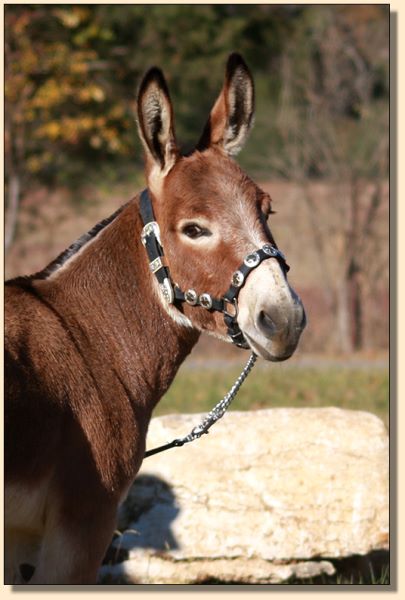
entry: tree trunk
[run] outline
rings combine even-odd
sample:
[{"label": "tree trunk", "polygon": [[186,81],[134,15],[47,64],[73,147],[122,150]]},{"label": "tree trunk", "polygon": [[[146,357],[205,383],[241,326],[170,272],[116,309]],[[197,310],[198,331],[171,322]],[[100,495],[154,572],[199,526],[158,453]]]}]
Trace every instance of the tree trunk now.
[{"label": "tree trunk", "polygon": [[349,292],[349,297],[348,299],[350,307],[351,335],[352,346],[353,350],[362,350],[364,342],[363,327],[363,294],[360,269],[353,258],[352,260],[347,275],[347,284]]},{"label": "tree trunk", "polygon": [[7,204],[5,216],[5,238],[4,242],[5,252],[9,249],[15,237],[18,215],[20,199],[20,190],[21,188],[19,175],[13,174],[9,178],[7,193]]},{"label": "tree trunk", "polygon": [[337,290],[337,338],[338,346],[342,352],[349,353],[353,350],[351,334],[349,302],[349,292],[347,279],[345,277],[342,281]]}]

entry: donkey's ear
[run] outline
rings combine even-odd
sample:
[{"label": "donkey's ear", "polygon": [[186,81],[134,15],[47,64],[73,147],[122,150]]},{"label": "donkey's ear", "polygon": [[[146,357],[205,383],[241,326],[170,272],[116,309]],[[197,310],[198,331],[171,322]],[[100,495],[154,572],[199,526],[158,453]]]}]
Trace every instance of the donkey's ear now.
[{"label": "donkey's ear", "polygon": [[252,77],[248,68],[242,57],[238,53],[234,53],[229,56],[227,63],[224,86],[214,105],[201,137],[196,148],[201,151],[212,145],[220,145],[228,155],[235,155],[242,149],[253,123],[254,113],[254,86]]},{"label": "donkey's ear", "polygon": [[174,121],[172,105],[167,84],[161,70],[153,66],[145,75],[140,86],[137,99],[137,117],[139,134],[145,150],[148,163],[155,163],[165,175],[172,167],[176,161],[179,154],[176,143],[174,128]]}]

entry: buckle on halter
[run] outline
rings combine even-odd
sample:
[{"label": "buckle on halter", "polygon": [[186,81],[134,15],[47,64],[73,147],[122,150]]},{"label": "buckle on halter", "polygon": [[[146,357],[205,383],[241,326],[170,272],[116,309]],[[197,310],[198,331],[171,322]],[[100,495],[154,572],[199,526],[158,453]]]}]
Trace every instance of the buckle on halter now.
[{"label": "buckle on halter", "polygon": [[141,234],[141,240],[143,245],[146,246],[147,240],[147,236],[148,238],[151,234],[155,236],[160,246],[162,246],[160,236],[160,229],[158,223],[155,221],[149,221],[143,228]]},{"label": "buckle on halter", "polygon": [[[223,314],[233,319],[236,319],[238,315],[238,307],[237,298],[233,298],[233,300],[228,300],[228,299],[224,297],[222,298],[224,305]],[[229,311],[226,306],[226,305],[230,305],[233,307],[234,311],[233,313],[229,312]]]}]

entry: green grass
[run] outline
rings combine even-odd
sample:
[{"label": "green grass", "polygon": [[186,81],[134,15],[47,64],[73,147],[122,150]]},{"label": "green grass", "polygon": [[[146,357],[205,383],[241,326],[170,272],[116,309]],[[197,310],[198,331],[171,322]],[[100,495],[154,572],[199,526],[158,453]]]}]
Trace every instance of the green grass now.
[{"label": "green grass", "polygon": [[[234,410],[252,410],[279,407],[316,407],[335,406],[348,409],[368,411],[377,415],[388,425],[389,382],[387,368],[371,368],[329,367],[325,368],[305,367],[260,366],[255,368],[243,385],[230,407]],[[223,367],[183,368],[178,374],[168,392],[158,405],[154,414],[207,412],[229,390],[240,372],[240,367]]]}]

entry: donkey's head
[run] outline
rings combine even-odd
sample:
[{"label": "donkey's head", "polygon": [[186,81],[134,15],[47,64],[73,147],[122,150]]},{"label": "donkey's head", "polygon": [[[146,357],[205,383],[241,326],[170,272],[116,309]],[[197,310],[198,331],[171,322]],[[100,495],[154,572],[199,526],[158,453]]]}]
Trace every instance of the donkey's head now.
[{"label": "donkey's head", "polygon": [[[238,54],[231,54],[227,63],[224,86],[214,106],[195,150],[185,157],[180,154],[176,141],[172,106],[167,85],[161,71],[153,67],[144,77],[138,95],[137,113],[140,136],[146,153],[146,177],[156,220],[160,228],[161,241],[172,280],[185,294],[186,301],[171,305],[161,298],[170,315],[179,322],[211,333],[229,341],[223,314],[200,301],[201,295],[221,299],[233,283],[233,290],[240,292],[234,306],[222,305],[226,313],[231,313],[238,304],[237,322],[247,344],[259,355],[268,360],[281,360],[291,357],[305,324],[305,314],[301,301],[289,285],[286,276],[287,266],[276,246],[268,225],[268,218],[271,213],[271,199],[245,174],[231,157],[242,148],[253,122],[254,106],[254,89],[251,75],[243,59]],[[259,250],[244,264],[244,258]],[[240,276],[234,273],[239,269]]]}]

